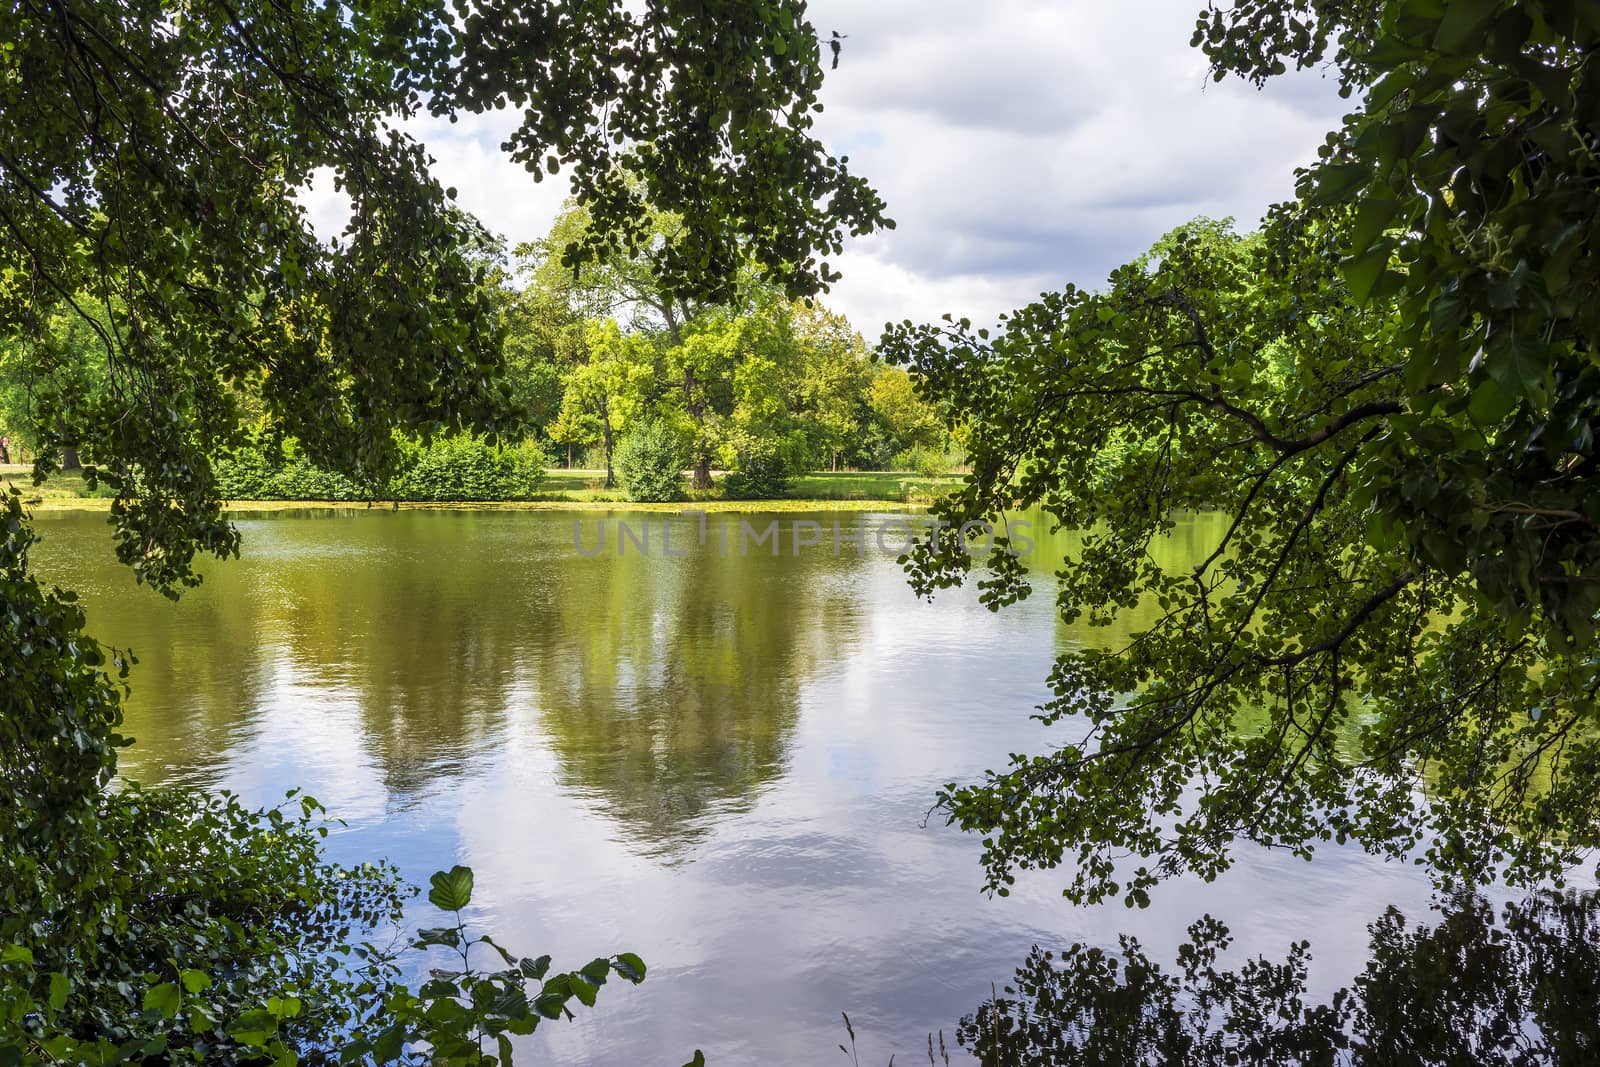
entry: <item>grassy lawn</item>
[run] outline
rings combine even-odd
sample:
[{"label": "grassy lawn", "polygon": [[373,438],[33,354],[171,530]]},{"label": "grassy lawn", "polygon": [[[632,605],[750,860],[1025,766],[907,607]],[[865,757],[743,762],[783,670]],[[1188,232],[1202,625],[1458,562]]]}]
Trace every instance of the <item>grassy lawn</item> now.
[{"label": "grassy lawn", "polygon": [[963,476],[955,474],[932,478],[912,472],[872,471],[853,471],[849,472],[814,472],[793,478],[787,496],[793,499],[822,500],[874,500],[908,502],[923,502],[944,494],[960,484]]},{"label": "grassy lawn", "polygon": [[[912,472],[853,471],[849,472],[817,472],[794,477],[784,500],[875,501],[901,503],[921,503],[948,491],[960,483],[961,475],[950,475],[932,479]],[[625,502],[626,496],[620,489],[604,490],[604,471],[553,468],[548,471],[540,497],[556,500]],[[705,499],[719,499],[721,495],[714,491]],[[690,494],[700,500],[700,494]]]},{"label": "grassy lawn", "polygon": [[108,498],[113,494],[103,487],[93,493],[88,489],[80,472],[60,472],[53,476],[42,486],[35,486],[32,481],[32,464],[0,464],[0,481],[21,491],[26,502],[47,504],[98,498]]},{"label": "grassy lawn", "polygon": [[[849,472],[818,472],[793,477],[788,493],[775,504],[814,501],[908,504],[923,504],[959,485],[961,475],[949,475],[931,479],[913,472],[853,471]],[[28,503],[44,507],[104,507],[103,501],[112,494],[103,487],[95,492],[89,491],[80,472],[59,472],[42,486],[33,486],[31,465],[0,465],[0,481],[17,486]],[[620,488],[605,490],[603,470],[549,469],[538,501],[549,503],[626,504],[626,495]],[[719,489],[706,494],[691,494],[690,503],[717,505],[723,501]],[[748,510],[752,502],[727,502],[726,506]]]}]

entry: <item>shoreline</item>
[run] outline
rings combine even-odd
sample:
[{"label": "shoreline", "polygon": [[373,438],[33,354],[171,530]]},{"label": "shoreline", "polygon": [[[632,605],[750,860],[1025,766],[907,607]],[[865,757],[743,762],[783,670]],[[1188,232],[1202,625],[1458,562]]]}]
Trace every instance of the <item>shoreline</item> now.
[{"label": "shoreline", "polygon": [[[723,500],[663,502],[543,500],[517,501],[346,501],[290,500],[224,501],[224,514],[252,514],[295,511],[403,511],[407,510],[631,512],[678,514],[693,512],[736,514],[782,512],[860,512],[881,511],[910,513],[929,510],[930,504],[868,499],[780,498],[764,500]],[[45,498],[29,502],[24,494],[24,508],[33,513],[64,512],[110,512],[111,497]]]}]

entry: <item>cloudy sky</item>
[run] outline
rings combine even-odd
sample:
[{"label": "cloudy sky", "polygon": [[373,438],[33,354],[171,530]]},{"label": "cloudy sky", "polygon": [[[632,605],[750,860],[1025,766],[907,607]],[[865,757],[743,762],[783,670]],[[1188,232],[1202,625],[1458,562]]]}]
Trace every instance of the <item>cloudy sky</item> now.
[{"label": "cloudy sky", "polygon": [[[1294,168],[1308,161],[1344,111],[1332,82],[1313,73],[1280,79],[1263,92],[1236,81],[1208,82],[1202,55],[1188,47],[1198,0],[812,0],[812,21],[824,38],[835,30],[848,36],[840,65],[825,84],[818,133],[883,193],[898,229],[854,242],[836,263],[845,276],[826,301],[874,338],[887,320],[936,318],[947,311],[985,321],[1069,281],[1092,286],[1167,230],[1196,215],[1233,216],[1247,226],[1292,190]],[[432,148],[440,180],[459,189],[460,203],[514,243],[545,234],[566,190],[562,180],[534,184],[525,171],[504,161],[498,147],[511,123],[505,113],[457,122],[423,121],[411,127]],[[323,189],[310,200],[314,219],[332,218],[332,197]]]}]

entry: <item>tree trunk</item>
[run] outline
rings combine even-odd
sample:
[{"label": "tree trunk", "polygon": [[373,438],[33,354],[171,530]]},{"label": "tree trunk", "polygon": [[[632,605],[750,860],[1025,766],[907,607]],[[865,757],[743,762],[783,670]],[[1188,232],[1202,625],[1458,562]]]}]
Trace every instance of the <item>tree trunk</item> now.
[{"label": "tree trunk", "polygon": [[61,464],[63,470],[77,470],[81,468],[81,464],[77,448],[64,448],[62,452],[62,460]]},{"label": "tree trunk", "polygon": [[[705,415],[705,405],[697,390],[697,381],[693,367],[686,367],[684,372],[683,391],[686,412],[695,424],[697,436],[704,433]],[[713,486],[710,470],[710,455],[698,439],[691,448],[692,460],[692,487],[696,490],[709,490]]]}]

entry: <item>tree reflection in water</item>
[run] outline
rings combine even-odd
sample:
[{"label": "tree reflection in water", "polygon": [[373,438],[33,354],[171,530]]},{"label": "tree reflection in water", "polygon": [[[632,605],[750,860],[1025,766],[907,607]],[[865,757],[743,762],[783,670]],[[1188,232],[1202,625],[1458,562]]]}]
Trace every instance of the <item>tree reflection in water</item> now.
[{"label": "tree reflection in water", "polygon": [[1370,959],[1364,972],[1324,1004],[1305,1002],[1309,942],[1292,944],[1284,960],[1250,959],[1232,971],[1217,966],[1231,938],[1226,927],[1208,915],[1192,925],[1172,970],[1151,961],[1134,938],[1122,936],[1120,955],[1077,944],[1058,957],[1036,946],[1011,983],[960,1024],[959,1039],[987,1067],[1150,1064],[1419,1065],[1572,1065],[1600,1063],[1600,892],[1547,893],[1505,907],[1500,916],[1482,898],[1457,899],[1432,926],[1413,926],[1393,907],[1370,927]]}]

